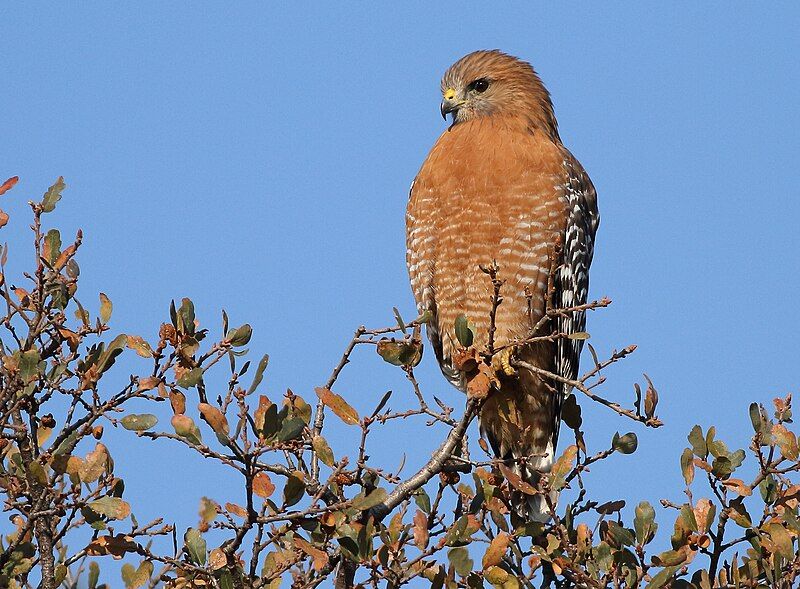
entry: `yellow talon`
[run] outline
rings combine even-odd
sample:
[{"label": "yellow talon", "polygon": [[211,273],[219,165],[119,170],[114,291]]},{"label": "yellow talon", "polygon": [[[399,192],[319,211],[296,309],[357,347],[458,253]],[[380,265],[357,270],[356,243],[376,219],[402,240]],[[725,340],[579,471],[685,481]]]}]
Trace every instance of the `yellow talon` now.
[{"label": "yellow talon", "polygon": [[496,373],[503,374],[507,376],[513,376],[516,374],[516,370],[511,365],[511,361],[514,350],[514,347],[507,347],[496,353],[492,359],[492,367]]}]

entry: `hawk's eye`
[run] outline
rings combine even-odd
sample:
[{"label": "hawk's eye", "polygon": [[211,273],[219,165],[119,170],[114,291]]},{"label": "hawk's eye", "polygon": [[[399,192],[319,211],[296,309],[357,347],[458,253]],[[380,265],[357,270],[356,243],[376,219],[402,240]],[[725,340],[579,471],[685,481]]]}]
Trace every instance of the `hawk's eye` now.
[{"label": "hawk's eye", "polygon": [[489,85],[489,81],[485,79],[481,79],[474,81],[471,85],[474,90],[479,93],[482,93],[488,89]]}]

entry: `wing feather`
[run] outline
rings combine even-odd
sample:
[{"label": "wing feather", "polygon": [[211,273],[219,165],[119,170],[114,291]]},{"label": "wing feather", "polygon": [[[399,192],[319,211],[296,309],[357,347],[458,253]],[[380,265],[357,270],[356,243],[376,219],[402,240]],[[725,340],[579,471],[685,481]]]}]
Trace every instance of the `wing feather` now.
[{"label": "wing feather", "polygon": [[[595,236],[599,221],[595,188],[582,166],[566,149],[565,168],[567,175],[565,190],[568,202],[568,216],[563,240],[562,261],[554,277],[554,307],[558,309],[579,306],[587,302],[589,282],[589,270],[593,257]],[[556,358],[556,371],[559,376],[572,380],[577,379],[583,340],[563,338],[557,341]],[[584,331],[586,322],[585,311],[576,311],[559,315],[556,326],[559,332],[569,334]],[[555,412],[554,445],[557,439],[560,420],[560,404],[572,390],[570,386],[563,384],[559,387],[561,395]]]}]

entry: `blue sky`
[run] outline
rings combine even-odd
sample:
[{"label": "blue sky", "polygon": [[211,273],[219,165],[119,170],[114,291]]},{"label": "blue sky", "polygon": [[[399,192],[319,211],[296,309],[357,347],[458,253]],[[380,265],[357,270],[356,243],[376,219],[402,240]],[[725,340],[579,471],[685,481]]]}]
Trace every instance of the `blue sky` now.
[{"label": "blue sky", "polygon": [[[552,93],[563,140],[588,170],[598,190],[602,218],[592,275],[592,295],[613,298],[612,309],[590,315],[588,329],[600,354],[636,342],[637,354],[610,373],[607,395],[629,402],[633,383],[646,371],[659,388],[664,429],[645,432],[592,407],[584,410],[589,445],[603,447],[616,429],[638,431],[641,449],[633,457],[615,457],[593,472],[592,486],[600,497],[646,498],[680,500],[678,459],[691,425],[715,423],[730,447],[747,443],[747,404],[798,390],[796,350],[800,197],[796,173],[800,144],[799,8],[791,3],[731,7],[728,3],[510,4],[489,8],[478,4],[316,5],[305,10],[263,3],[91,2],[53,5],[8,2],[1,7],[0,80],[2,87],[0,175],[22,177],[3,203],[13,222],[2,230],[14,256],[27,252],[23,206],[62,174],[69,186],[53,220],[65,233],[83,227],[81,294],[90,302],[101,289],[114,301],[114,329],[154,339],[172,298],[192,297],[203,325],[218,328],[220,309],[255,327],[251,350],[272,355],[265,386],[274,399],[288,387],[309,399],[326,379],[356,325],[387,325],[395,305],[409,318],[415,315],[404,263],[404,213],[408,186],[444,124],[439,115],[439,76],[457,57],[479,48],[500,48],[532,62]],[[140,521],[170,509],[181,526],[193,524],[200,495],[220,496],[234,481],[169,447],[109,435],[112,453],[134,452],[117,464],[128,476],[127,497],[142,504]],[[365,349],[344,374],[338,390],[364,412],[388,389],[409,395],[401,375]],[[392,466],[405,451],[414,465],[438,445],[436,435],[400,428],[386,433],[381,451]],[[448,387],[428,354],[419,373],[425,389],[456,405],[461,395]],[[341,428],[332,439],[340,455],[353,434]],[[666,466],[642,479],[643,470],[663,462]]]}]

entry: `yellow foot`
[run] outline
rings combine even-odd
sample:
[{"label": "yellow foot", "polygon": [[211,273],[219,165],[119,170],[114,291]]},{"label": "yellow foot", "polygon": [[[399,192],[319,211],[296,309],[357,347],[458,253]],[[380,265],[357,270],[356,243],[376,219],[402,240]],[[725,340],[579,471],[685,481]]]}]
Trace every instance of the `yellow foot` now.
[{"label": "yellow foot", "polygon": [[514,349],[513,347],[507,347],[496,353],[492,358],[492,368],[496,373],[508,376],[513,376],[516,374],[516,370],[511,365],[511,360],[513,355]]}]

